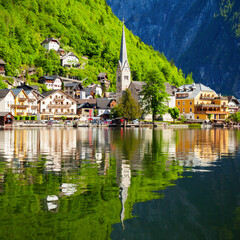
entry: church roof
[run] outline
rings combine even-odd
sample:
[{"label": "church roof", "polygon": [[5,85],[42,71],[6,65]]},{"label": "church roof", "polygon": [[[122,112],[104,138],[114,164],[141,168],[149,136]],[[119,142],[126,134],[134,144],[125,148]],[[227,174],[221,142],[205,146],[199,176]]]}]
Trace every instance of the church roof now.
[{"label": "church roof", "polygon": [[124,25],[123,23],[122,37],[121,44],[120,57],[119,62],[121,63],[121,67],[123,67],[124,64],[127,60],[128,62],[127,55],[127,50],[126,45],[125,32]]}]

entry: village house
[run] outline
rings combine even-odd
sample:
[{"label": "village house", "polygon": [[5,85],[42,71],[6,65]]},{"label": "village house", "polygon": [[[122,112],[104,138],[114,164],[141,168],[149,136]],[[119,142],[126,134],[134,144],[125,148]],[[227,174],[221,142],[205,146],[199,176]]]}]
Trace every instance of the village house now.
[{"label": "village house", "polygon": [[230,115],[236,113],[238,111],[239,105],[239,101],[233,96],[228,96],[228,103],[229,113]]},{"label": "village house", "polygon": [[12,89],[13,94],[14,92],[15,97],[14,104],[11,105],[12,109],[14,112],[13,116],[28,116],[28,111],[27,111],[29,108],[29,99],[26,93],[23,89]]},{"label": "village house", "polygon": [[91,83],[91,84],[86,87],[88,88],[84,88],[84,90],[86,93],[86,98],[91,98],[91,97],[95,98],[96,96],[96,95],[101,97],[103,92],[102,89],[102,88],[99,84]]},{"label": "village house", "polygon": [[16,114],[15,113],[14,109],[12,105],[16,104],[15,103],[15,96],[12,90],[8,89],[0,89],[0,108],[2,112],[11,112],[12,115]]},{"label": "village house", "polygon": [[47,89],[50,90],[60,90],[62,87],[62,81],[60,77],[56,75],[51,75],[53,76],[44,76],[40,77],[40,78],[38,82],[42,84],[45,84]]},{"label": "village house", "polygon": [[57,39],[51,38],[46,38],[41,44],[43,47],[49,51],[52,49],[56,51],[58,51],[60,47],[60,43]]},{"label": "village house", "polygon": [[193,83],[193,84],[184,85],[178,88],[176,92],[176,106],[179,110],[181,115],[182,115],[188,119],[197,120],[202,122],[203,121],[208,120],[209,117],[211,117],[211,120],[218,121],[223,121],[227,118],[229,114],[228,107],[228,97],[222,97],[220,93],[219,96],[215,91],[210,88],[205,86],[202,84],[197,84]]},{"label": "village house", "polygon": [[73,98],[61,90],[53,90],[46,92],[42,93],[42,94],[44,98],[39,101],[39,110],[41,117],[42,120],[59,119],[62,117],[60,116],[66,116],[67,119],[74,119],[77,117],[76,114],[77,104],[76,106],[77,101]]},{"label": "village house", "polygon": [[102,89],[105,89],[105,91],[109,89],[110,84],[110,80],[109,82],[108,79],[107,73],[101,73],[103,72],[99,73],[98,78],[97,76],[98,81],[101,85]]},{"label": "village house", "polygon": [[26,95],[27,93],[29,106],[27,109],[27,115],[30,116],[37,116],[38,112],[38,97],[36,93],[32,90],[25,91]]},{"label": "village house", "polygon": [[86,94],[84,90],[84,89],[80,83],[69,82],[64,84],[64,90],[67,94],[71,96],[75,99],[84,99],[86,98]]},{"label": "village house", "polygon": [[96,105],[97,101],[96,99],[78,99],[77,102],[77,114],[80,116],[89,118],[90,117],[94,117],[94,110],[96,109]]},{"label": "village house", "polygon": [[115,99],[101,98],[97,98],[96,101],[97,116],[100,117],[102,117],[104,119],[109,119],[110,117],[111,109],[116,105],[116,101]]},{"label": "village house", "polygon": [[0,75],[3,75],[4,77],[5,73],[5,67],[6,63],[1,59],[0,60]]},{"label": "village house", "polygon": [[67,52],[69,53],[64,54],[66,55],[60,56],[61,61],[61,65],[64,67],[71,67],[73,66],[78,67],[80,66],[79,62],[79,58],[72,52]]}]

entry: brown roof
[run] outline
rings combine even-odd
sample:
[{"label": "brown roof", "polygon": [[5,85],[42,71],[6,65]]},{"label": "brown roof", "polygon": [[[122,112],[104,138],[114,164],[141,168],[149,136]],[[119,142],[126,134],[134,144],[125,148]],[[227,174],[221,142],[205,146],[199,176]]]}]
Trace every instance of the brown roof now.
[{"label": "brown roof", "polygon": [[11,112],[0,112],[0,116],[5,116],[9,114],[13,115],[12,114]]},{"label": "brown roof", "polygon": [[95,99],[77,99],[77,104],[89,103],[90,104],[96,104],[97,100]]}]

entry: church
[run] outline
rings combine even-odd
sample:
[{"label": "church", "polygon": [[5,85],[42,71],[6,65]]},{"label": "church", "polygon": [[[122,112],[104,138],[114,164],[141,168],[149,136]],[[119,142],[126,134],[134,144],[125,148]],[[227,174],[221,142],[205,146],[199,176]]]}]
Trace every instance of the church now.
[{"label": "church", "polygon": [[122,37],[121,41],[121,45],[120,56],[116,73],[116,82],[117,98],[118,100],[121,96],[122,98],[122,93],[128,88],[131,82],[131,72],[130,67],[127,56],[127,52],[125,34],[124,23],[123,21]]}]

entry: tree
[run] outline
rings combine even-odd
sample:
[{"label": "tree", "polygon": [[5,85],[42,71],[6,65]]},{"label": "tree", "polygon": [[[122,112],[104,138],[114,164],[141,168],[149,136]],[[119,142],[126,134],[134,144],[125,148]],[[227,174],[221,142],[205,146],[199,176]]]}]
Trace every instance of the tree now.
[{"label": "tree", "polygon": [[230,118],[233,122],[238,123],[240,122],[240,112],[237,112],[231,115],[230,115],[229,119]]},{"label": "tree", "polygon": [[169,108],[168,111],[169,115],[170,114],[174,121],[175,124],[175,120],[179,117],[180,112],[178,108],[176,107],[172,108]]},{"label": "tree", "polygon": [[124,116],[123,115],[123,111],[120,105],[118,104],[112,108],[111,111],[111,118],[116,118]]},{"label": "tree", "polygon": [[120,100],[120,108],[122,109],[123,117],[127,119],[127,121],[136,119],[140,117],[141,115],[141,111],[140,107],[134,98],[132,97],[131,92],[129,89],[125,89],[127,90],[123,93],[123,97]]},{"label": "tree", "polygon": [[62,80],[61,90],[64,91],[65,90],[65,86],[63,81]]},{"label": "tree", "polygon": [[144,112],[147,113],[152,113],[152,119],[154,125],[155,123],[156,115],[158,114],[162,115],[167,112],[167,108],[166,104],[165,104],[168,99],[168,95],[165,90],[165,84],[164,86],[165,79],[163,73],[162,73],[157,70],[153,69],[154,70],[149,71],[146,76],[146,85],[143,86],[143,89],[141,93],[144,97],[143,98],[143,104]]}]

